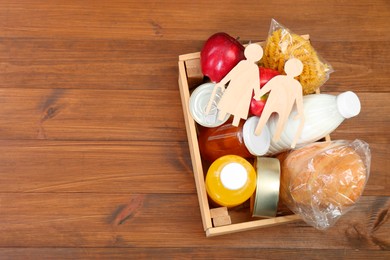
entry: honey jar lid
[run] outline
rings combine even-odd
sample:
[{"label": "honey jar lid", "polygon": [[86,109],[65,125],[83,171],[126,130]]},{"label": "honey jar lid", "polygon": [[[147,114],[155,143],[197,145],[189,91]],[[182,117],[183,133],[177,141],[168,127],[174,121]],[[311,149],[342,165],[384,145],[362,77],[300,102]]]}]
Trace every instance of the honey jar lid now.
[{"label": "honey jar lid", "polygon": [[201,125],[207,127],[216,127],[221,125],[229,119],[230,115],[228,113],[223,120],[219,120],[218,117],[219,110],[217,109],[217,105],[222,95],[221,89],[218,89],[210,110],[208,114],[206,112],[206,108],[208,104],[215,85],[215,83],[204,83],[196,88],[192,93],[190,97],[189,106],[191,115],[196,122]]},{"label": "honey jar lid", "polygon": [[279,198],[280,182],[280,164],[279,160],[275,158],[261,157],[257,157],[256,163],[257,175],[257,185],[255,194],[252,198],[253,208],[252,217],[266,217],[270,218],[276,216]]},{"label": "honey jar lid", "polygon": [[271,136],[267,125],[264,126],[260,135],[256,135],[255,132],[259,119],[259,117],[253,116],[246,120],[246,121],[243,127],[243,135],[244,143],[246,147],[251,154],[255,156],[259,156],[263,155],[267,153],[269,149],[271,141]]}]

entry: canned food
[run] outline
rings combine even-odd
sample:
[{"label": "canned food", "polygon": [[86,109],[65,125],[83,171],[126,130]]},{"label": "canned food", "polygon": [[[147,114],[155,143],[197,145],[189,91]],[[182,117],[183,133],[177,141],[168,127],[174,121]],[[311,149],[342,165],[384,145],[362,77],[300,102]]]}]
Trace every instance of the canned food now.
[{"label": "canned food", "polygon": [[276,216],[279,198],[280,182],[280,164],[279,160],[275,158],[261,157],[257,157],[256,164],[257,176],[257,180],[256,191],[251,199],[252,213],[252,217],[262,217],[271,218]]},{"label": "canned food", "polygon": [[190,111],[191,115],[196,122],[201,125],[207,127],[216,127],[221,125],[229,119],[230,115],[228,113],[223,120],[219,120],[218,117],[219,110],[217,109],[217,105],[222,95],[222,90],[218,89],[215,97],[212,103],[211,108],[209,113],[206,113],[206,109],[210,99],[212,93],[214,89],[215,83],[204,83],[196,88],[192,93],[190,97],[190,103],[189,101]]}]

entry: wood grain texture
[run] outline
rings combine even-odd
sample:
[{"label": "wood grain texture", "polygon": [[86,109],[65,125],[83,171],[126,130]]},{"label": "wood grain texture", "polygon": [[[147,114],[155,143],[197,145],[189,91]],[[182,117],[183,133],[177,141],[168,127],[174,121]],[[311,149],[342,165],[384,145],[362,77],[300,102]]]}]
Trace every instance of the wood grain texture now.
[{"label": "wood grain texture", "polygon": [[[390,195],[389,164],[390,114],[390,77],[388,63],[390,59],[390,5],[387,0],[357,1],[309,1],[305,0],[247,1],[120,1],[0,0],[0,259],[181,259],[186,258],[219,259],[256,258],[265,259],[390,259],[389,223]],[[201,221],[178,86],[178,55],[199,51],[207,38],[215,32],[224,31],[246,43],[265,40],[272,17],[300,35],[309,33],[313,45],[324,59],[336,70],[321,91],[333,94],[348,90],[355,91],[361,99],[362,111],[358,117],[345,121],[332,135],[332,139],[362,139],[370,144],[372,159],[370,177],[362,198],[353,210],[339,220],[334,227],[323,233],[301,222],[206,239]]]},{"label": "wood grain texture", "polygon": [[57,142],[15,141],[0,141],[0,171],[0,191],[5,192],[71,192],[116,193],[194,193],[195,191],[190,159],[188,153],[188,149],[185,143],[121,142],[75,142],[65,141]]},{"label": "wood grain texture", "polygon": [[[177,84],[174,84],[177,79],[177,56],[181,54],[196,52],[200,50],[204,40],[165,40],[159,40],[157,45],[153,40],[105,39],[76,39],[60,37],[52,38],[38,38],[30,37],[19,39],[0,36],[0,87],[5,88],[15,87],[22,88],[52,88],[71,89],[75,88],[92,89],[148,89],[177,90]],[[388,71],[387,62],[390,58],[388,41],[329,41],[323,42],[310,33],[312,44],[328,62],[330,62],[335,70],[323,91],[341,91],[347,87],[370,92],[386,91],[386,83]],[[242,43],[246,43],[265,39],[266,33],[254,38],[239,36]]]},{"label": "wood grain texture", "polygon": [[[190,157],[186,143],[165,142],[130,142],[120,141],[116,142],[100,141],[33,141],[29,140],[19,141],[8,141],[0,140],[0,171],[0,191],[5,192],[46,192],[50,193],[61,192],[123,193],[195,193],[195,188]],[[383,143],[370,143],[373,159],[373,164],[371,168],[371,174],[365,190],[365,195],[383,195],[390,196],[390,189],[387,172],[382,169],[389,166],[389,151],[383,147]]]},{"label": "wood grain texture", "polygon": [[0,131],[3,135],[0,139],[21,139],[100,140],[138,140],[159,141],[163,135],[165,141],[179,141],[185,138],[185,129],[183,129],[183,115],[181,109],[180,97],[178,91],[168,90],[149,90],[145,91],[137,90],[118,91],[104,90],[89,90],[74,89],[70,90],[58,89],[40,89],[30,90],[13,88],[8,90],[0,89],[0,101],[3,107],[0,113],[0,123],[3,127]]},{"label": "wood grain texture", "polygon": [[[137,141],[160,141],[163,135],[165,141],[184,141],[186,136],[183,115],[178,90],[117,90],[63,89],[25,89],[14,88],[10,89],[0,89],[0,101],[2,105],[0,112],[0,139],[19,139],[80,140],[109,140],[116,141],[120,140]],[[357,92],[362,104],[362,110],[358,117],[347,120],[334,132],[346,137],[352,136],[372,142],[389,143],[390,120],[387,114],[390,109],[390,93],[381,93],[359,92],[359,88],[344,88],[339,91],[351,90]],[[337,94],[338,92],[324,92],[323,93]]]},{"label": "wood grain texture", "polygon": [[157,258],[174,259],[186,259],[190,258],[199,259],[262,259],[279,260],[289,256],[290,259],[311,259],[315,260],[340,259],[356,259],[360,260],[373,259],[386,259],[382,252],[375,250],[368,250],[344,249],[338,250],[332,249],[318,250],[296,249],[264,249],[242,248],[238,249],[227,248],[223,250],[219,250],[214,248],[193,248],[175,247],[173,248],[82,248],[11,248],[0,248],[0,254],[5,259],[57,259],[59,255],[63,259],[127,259],[131,258],[142,259],[153,259]]},{"label": "wood grain texture", "polygon": [[85,1],[30,1],[25,0],[16,2],[12,1],[2,1],[0,7],[0,17],[7,17],[2,22],[3,34],[8,37],[40,37],[44,35],[51,37],[106,39],[128,38],[133,39],[141,38],[151,40],[166,39],[188,39],[195,40],[204,39],[216,31],[229,31],[234,35],[257,37],[268,32],[270,19],[276,18],[301,34],[310,31],[310,34],[319,35],[322,41],[331,41],[360,40],[363,34],[369,39],[386,41],[390,39],[387,28],[389,7],[387,0],[359,1],[352,6],[347,2],[334,0],[326,2],[310,3],[304,0],[298,0],[293,3],[287,0],[278,0],[260,4],[255,0],[243,2],[237,1],[224,2],[220,0],[211,2],[204,0],[189,3],[185,1],[156,1],[152,0],[144,1],[142,5],[136,2],[126,2],[115,0],[110,2],[89,0]]},{"label": "wood grain texture", "polygon": [[[335,227],[326,232],[318,231],[301,221],[299,222],[245,232],[245,235],[237,234],[206,239],[200,223],[201,219],[195,194],[101,194],[79,193],[58,193],[54,194],[40,193],[1,193],[0,198],[2,209],[0,231],[9,235],[0,237],[0,247],[18,246],[49,247],[175,247],[224,247],[247,248],[263,248],[338,249],[389,249],[390,243],[389,237],[385,235],[390,231],[389,213],[390,201],[388,197],[374,197],[364,196],[359,202],[357,207],[336,223]],[[297,239],[291,239],[287,234],[293,234]],[[277,245],[274,240],[280,241]],[[235,240],[240,239],[240,244]]]}]

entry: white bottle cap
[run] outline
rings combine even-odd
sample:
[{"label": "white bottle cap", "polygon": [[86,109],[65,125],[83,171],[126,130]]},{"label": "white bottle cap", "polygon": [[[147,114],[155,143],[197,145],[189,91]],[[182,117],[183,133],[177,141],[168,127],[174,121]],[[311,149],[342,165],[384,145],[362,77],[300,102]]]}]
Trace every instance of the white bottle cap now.
[{"label": "white bottle cap", "polygon": [[340,94],[336,97],[337,105],[339,113],[345,118],[350,118],[356,116],[360,113],[361,107],[360,101],[358,97],[355,93],[351,91],[347,91]]},{"label": "white bottle cap", "polygon": [[256,135],[255,132],[259,119],[259,117],[254,116],[248,119],[247,119],[243,127],[243,137],[245,146],[252,155],[259,156],[263,155],[268,152],[270,146],[271,140],[271,138],[269,130],[267,125],[264,126],[260,135]]},{"label": "white bottle cap", "polygon": [[220,179],[223,186],[228,189],[231,190],[237,190],[243,187],[246,183],[248,179],[248,175],[247,171],[243,165],[233,162],[235,163],[230,163],[224,166],[221,171],[220,175]]}]

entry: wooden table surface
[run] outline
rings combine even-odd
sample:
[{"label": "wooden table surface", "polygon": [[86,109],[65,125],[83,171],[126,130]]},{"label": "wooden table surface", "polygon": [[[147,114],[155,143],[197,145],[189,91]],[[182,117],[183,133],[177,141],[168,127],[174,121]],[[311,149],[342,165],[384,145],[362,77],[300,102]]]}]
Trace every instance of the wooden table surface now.
[{"label": "wooden table surface", "polygon": [[[355,259],[390,258],[390,199],[389,154],[390,72],[390,2],[386,0],[354,1],[177,1],[64,1],[0,0],[0,259],[51,259],[188,258],[202,258],[331,259],[348,258]],[[313,46],[336,70],[322,89],[323,93],[337,93],[348,90],[357,92],[363,105],[360,116],[344,122],[332,135],[333,139],[361,139],[369,143],[372,153],[371,174],[362,198],[353,210],[343,217],[328,231],[319,231],[301,221],[274,227],[210,238],[206,238],[202,227],[178,86],[178,55],[200,51],[205,40],[213,33],[223,31],[239,38],[243,42],[264,40],[267,35],[272,17],[299,34],[310,34]]]}]

